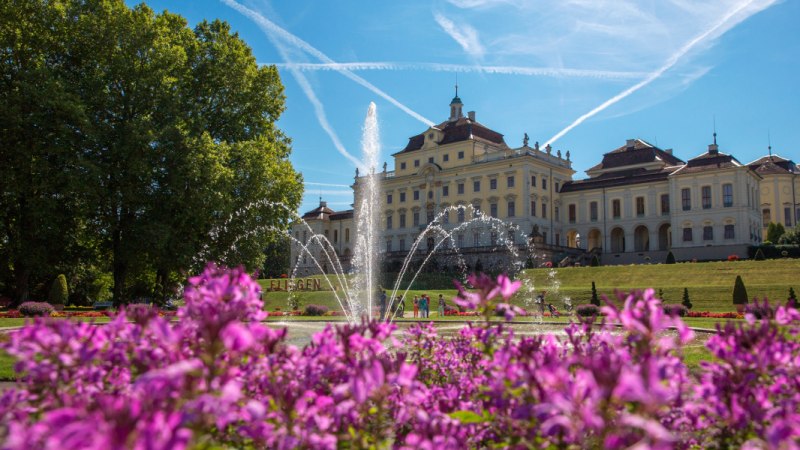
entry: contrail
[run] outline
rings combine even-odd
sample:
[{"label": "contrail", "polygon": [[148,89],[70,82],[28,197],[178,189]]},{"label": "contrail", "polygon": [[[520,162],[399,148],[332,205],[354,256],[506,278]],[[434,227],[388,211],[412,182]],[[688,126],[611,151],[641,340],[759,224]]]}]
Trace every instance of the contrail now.
[{"label": "contrail", "polygon": [[647,74],[643,72],[629,72],[583,69],[553,68],[541,68],[510,66],[490,66],[432,63],[362,62],[353,62],[349,63],[280,63],[274,64],[280,68],[294,68],[304,71],[328,70],[343,71],[363,71],[370,70],[401,71],[428,70],[438,72],[478,73],[520,75],[562,78],[568,77],[579,78],[614,79],[638,79]]},{"label": "contrail", "polygon": [[[233,0],[220,0],[225,4],[253,20],[263,31],[269,35],[274,35],[305,51],[326,63],[333,64],[336,62],[306,42],[273,23],[267,19],[261,14],[246,7]],[[353,73],[347,70],[338,70],[340,73],[388,101],[406,113],[428,126],[433,126],[434,123],[404,105],[364,79]]]},{"label": "contrail", "polygon": [[[757,0],[749,0],[741,3],[715,23],[712,27],[691,40],[670,56],[664,64],[641,81],[606,101],[582,116],[544,143],[544,146],[551,144],[580,124],[610,106],[616,103],[649,84],[675,65],[679,60],[693,48],[725,25],[733,17],[756,1]],[[766,8],[775,1],[770,1],[763,7]]]},{"label": "contrail", "polygon": [[342,187],[349,188],[350,186],[343,184],[322,183],[316,182],[304,182],[304,185],[313,186],[335,187]]},{"label": "contrail", "polygon": [[324,194],[325,195],[352,195],[354,191],[350,190],[311,190],[304,192],[303,197],[311,196],[315,196]]}]

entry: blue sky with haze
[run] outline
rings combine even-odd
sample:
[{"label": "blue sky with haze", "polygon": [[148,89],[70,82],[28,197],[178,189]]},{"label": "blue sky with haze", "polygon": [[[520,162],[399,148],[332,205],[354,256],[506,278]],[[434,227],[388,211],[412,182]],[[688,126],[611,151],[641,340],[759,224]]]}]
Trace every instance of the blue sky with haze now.
[{"label": "blue sky with haze", "polygon": [[305,176],[306,192],[300,212],[316,207],[320,194],[335,209],[347,209],[353,200],[349,185],[360,157],[361,128],[370,102],[376,102],[381,130],[382,160],[393,170],[392,154],[404,148],[410,137],[447,118],[457,76],[464,111],[476,111],[477,121],[505,135],[506,142],[513,147],[521,146],[524,132],[542,145],[550,141],[555,149],[570,150],[577,179],[585,177],[584,171],[599,162],[602,154],[618,147],[629,138],[642,138],[686,160],[707,150],[715,122],[720,149],[747,163],[767,153],[768,138],[775,153],[800,162],[800,0],[644,1],[610,0],[459,0],[378,2],[374,1],[156,0],[147,2],[155,11],[167,10],[181,14],[192,24],[204,19],[225,19],[252,48],[258,63],[278,64],[287,97],[287,110],[278,125],[293,139],[292,163]]}]

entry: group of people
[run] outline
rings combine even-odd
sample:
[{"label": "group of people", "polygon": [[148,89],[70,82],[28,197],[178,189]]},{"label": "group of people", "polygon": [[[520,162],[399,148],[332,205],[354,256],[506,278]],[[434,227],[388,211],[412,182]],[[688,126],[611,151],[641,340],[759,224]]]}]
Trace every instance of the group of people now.
[{"label": "group of people", "polygon": [[[423,294],[420,296],[414,296],[413,301],[413,317],[430,318],[430,308],[432,301],[429,295]],[[441,318],[445,316],[446,301],[441,293],[438,298],[438,314]]]},{"label": "group of people", "polygon": [[[379,298],[380,320],[386,320],[388,309],[391,308],[392,317],[404,317],[405,307],[405,302],[403,297],[399,296],[389,305],[388,298],[385,291],[381,290]],[[433,301],[427,293],[422,295],[413,297],[413,318],[430,318],[430,306]],[[445,315],[446,301],[441,293],[438,297],[438,315],[443,318]]]}]

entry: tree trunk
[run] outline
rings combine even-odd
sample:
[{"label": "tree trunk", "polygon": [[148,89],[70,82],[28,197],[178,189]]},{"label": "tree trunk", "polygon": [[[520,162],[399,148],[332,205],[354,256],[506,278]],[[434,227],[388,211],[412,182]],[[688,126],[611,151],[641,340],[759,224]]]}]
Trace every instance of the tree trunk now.
[{"label": "tree trunk", "polygon": [[127,302],[125,296],[125,281],[127,273],[127,261],[124,259],[122,247],[122,234],[120,228],[118,227],[114,230],[112,248],[113,256],[113,276],[114,282],[113,291],[113,298],[114,306],[117,307]]},{"label": "tree trunk", "polygon": [[29,300],[29,283],[31,272],[31,268],[26,264],[18,260],[15,269],[15,276],[16,294],[15,303],[11,307],[16,307]]}]

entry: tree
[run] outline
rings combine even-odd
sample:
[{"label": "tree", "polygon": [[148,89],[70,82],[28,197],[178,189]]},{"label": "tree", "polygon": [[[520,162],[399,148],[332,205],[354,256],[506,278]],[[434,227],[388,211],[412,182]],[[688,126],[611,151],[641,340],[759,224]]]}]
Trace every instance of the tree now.
[{"label": "tree", "polygon": [[68,299],[69,295],[67,283],[66,276],[60,273],[57,278],[53,282],[51,286],[48,298],[48,302],[53,305],[59,304],[60,305],[65,305],[68,303]]},{"label": "tree", "polygon": [[673,255],[672,251],[669,251],[667,255],[665,263],[668,264],[675,264],[676,262],[674,255]]},{"label": "tree", "polygon": [[288,273],[290,264],[290,250],[291,240],[287,237],[277,238],[264,249],[265,259],[262,269],[262,278],[280,278],[281,275]]},{"label": "tree", "polygon": [[691,302],[689,295],[688,288],[685,287],[684,289],[682,301],[682,305],[686,307],[687,310],[691,310],[693,305]]},{"label": "tree", "polygon": [[756,251],[755,255],[754,253],[754,260],[758,261],[762,261],[765,260],[765,256],[761,248],[759,248]]},{"label": "tree", "polygon": [[64,0],[53,2],[23,0],[0,4],[1,34],[0,88],[1,178],[4,184],[0,201],[0,242],[7,242],[0,251],[0,274],[5,285],[14,285],[17,299],[27,299],[30,282],[59,268],[85,264],[112,272],[115,303],[125,302],[127,285],[133,282],[166,295],[169,285],[208,259],[254,269],[262,266],[265,247],[288,228],[288,221],[301,199],[302,179],[289,162],[290,140],[274,125],[284,108],[283,90],[276,67],[258,65],[249,48],[223,21],[203,22],[191,31],[182,17],[167,12],[156,14],[144,4],[129,9],[122,0]]},{"label": "tree", "polygon": [[767,228],[767,240],[774,244],[778,243],[780,239],[786,231],[782,223],[778,223],[770,222]]},{"label": "tree", "polygon": [[800,224],[792,229],[785,232],[780,238],[778,242],[779,244],[790,245],[800,245]]},{"label": "tree", "polygon": [[600,300],[599,300],[596,288],[595,283],[596,282],[592,281],[591,294],[591,298],[590,302],[592,305],[599,306],[600,304]]},{"label": "tree", "polygon": [[733,291],[733,305],[744,305],[748,303],[748,297],[746,289],[741,276],[737,275]]}]

